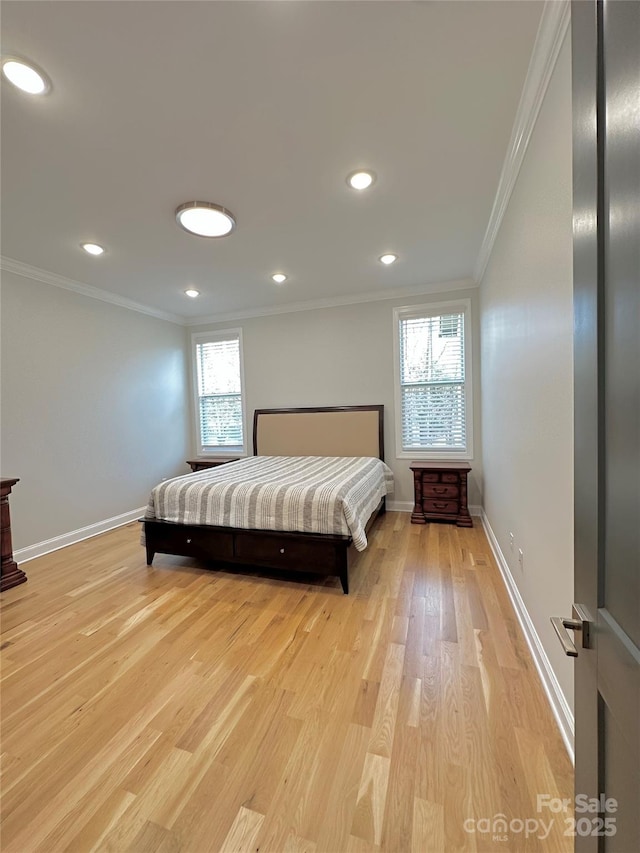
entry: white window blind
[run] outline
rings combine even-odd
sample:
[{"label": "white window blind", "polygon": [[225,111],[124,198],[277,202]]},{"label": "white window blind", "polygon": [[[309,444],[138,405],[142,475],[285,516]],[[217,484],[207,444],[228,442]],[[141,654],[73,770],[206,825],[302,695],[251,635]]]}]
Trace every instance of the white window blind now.
[{"label": "white window blind", "polygon": [[399,316],[398,341],[399,349],[401,425],[402,451],[414,451],[463,452],[467,450],[466,376],[465,363],[465,311],[461,310],[429,316]]},{"label": "white window blind", "polygon": [[204,452],[217,450],[242,451],[244,444],[241,357],[239,335],[230,338],[205,340],[196,342],[195,347],[196,376],[200,450]]}]

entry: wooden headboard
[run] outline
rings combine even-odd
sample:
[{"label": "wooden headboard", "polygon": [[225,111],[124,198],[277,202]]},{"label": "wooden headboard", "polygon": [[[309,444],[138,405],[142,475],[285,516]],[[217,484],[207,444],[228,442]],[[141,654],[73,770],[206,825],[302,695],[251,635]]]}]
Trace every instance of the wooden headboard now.
[{"label": "wooden headboard", "polygon": [[364,405],[359,406],[263,409],[254,411],[253,444],[254,455],[273,456],[373,456],[384,460],[383,405]]}]

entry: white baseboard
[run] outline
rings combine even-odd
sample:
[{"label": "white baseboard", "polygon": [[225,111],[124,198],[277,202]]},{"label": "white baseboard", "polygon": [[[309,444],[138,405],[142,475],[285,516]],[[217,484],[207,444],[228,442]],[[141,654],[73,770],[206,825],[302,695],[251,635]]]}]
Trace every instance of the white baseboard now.
[{"label": "white baseboard", "polygon": [[574,740],[575,732],[574,716],[561,688],[541,641],[514,580],[506,560],[484,511],[481,514],[483,526],[513,606],[526,639],[539,675],[571,761],[575,764]]},{"label": "white baseboard", "polygon": [[[388,511],[408,512],[412,512],[414,505],[413,501],[391,501],[387,500],[386,507]],[[471,516],[482,516],[482,507],[479,505],[469,505],[468,509]]]},{"label": "white baseboard", "polygon": [[145,513],[146,507],[142,507],[122,514],[58,536],[30,546],[14,551],[14,560],[20,564],[99,534],[134,521]]},{"label": "white baseboard", "polygon": [[405,501],[391,501],[387,499],[386,504],[386,508],[388,511],[407,512],[413,512],[414,503]]}]

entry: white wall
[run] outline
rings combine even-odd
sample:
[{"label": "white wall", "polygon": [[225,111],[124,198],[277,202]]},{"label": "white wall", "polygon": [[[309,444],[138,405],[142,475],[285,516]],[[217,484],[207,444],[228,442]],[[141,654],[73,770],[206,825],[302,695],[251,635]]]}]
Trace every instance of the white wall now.
[{"label": "white wall", "polygon": [[[570,46],[568,36],[557,62],[510,202],[481,285],[482,413],[485,512],[568,703],[573,706],[573,664],[564,656],[548,619],[553,615],[570,615],[573,596],[573,443],[572,280],[571,89]],[[517,548],[524,550],[524,571],[518,567]],[[508,532],[515,535],[515,550],[510,550]]]},{"label": "white wall", "polygon": [[190,403],[188,395],[187,335],[184,327],[9,273],[2,273],[2,368],[1,453],[2,477],[20,477],[10,499],[14,550],[25,548],[146,505],[151,487],[163,477],[186,472],[185,455],[190,445]]},{"label": "white wall", "polygon": [[[466,298],[472,299],[472,316],[475,378],[479,379],[479,348],[477,289],[450,291],[418,296],[231,321],[213,325],[192,327],[192,332],[221,328],[243,328],[243,339],[247,421],[250,454],[253,411],[257,408],[342,405],[385,404],[385,460],[394,471],[396,483],[394,500],[413,504],[413,482],[408,459],[396,459],[394,408],[393,309],[400,305],[423,304]],[[480,452],[479,381],[474,382],[475,457],[470,463],[473,469],[469,479],[469,503],[481,504],[482,472]]]}]

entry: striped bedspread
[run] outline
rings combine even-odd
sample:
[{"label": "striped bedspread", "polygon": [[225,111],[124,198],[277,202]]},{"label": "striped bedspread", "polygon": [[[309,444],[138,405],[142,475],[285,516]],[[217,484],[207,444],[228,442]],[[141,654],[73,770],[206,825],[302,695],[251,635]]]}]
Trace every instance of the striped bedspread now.
[{"label": "striped bedspread", "polygon": [[393,492],[393,474],[386,464],[374,457],[269,457],[252,457],[163,482],[153,489],[145,517],[186,524],[226,526],[247,529],[278,530],[351,536],[358,551],[364,550],[367,544],[365,525],[382,497]]}]

